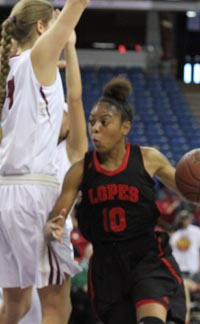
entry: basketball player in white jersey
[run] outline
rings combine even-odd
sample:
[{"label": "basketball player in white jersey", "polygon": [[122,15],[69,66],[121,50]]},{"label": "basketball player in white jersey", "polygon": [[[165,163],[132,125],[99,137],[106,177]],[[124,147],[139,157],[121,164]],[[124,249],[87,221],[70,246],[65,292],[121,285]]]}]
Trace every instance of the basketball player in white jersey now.
[{"label": "basketball player in white jersey", "polygon": [[[3,304],[0,311],[0,324],[16,324],[30,308],[32,287],[34,285],[38,288],[43,314],[42,324],[59,324],[66,323],[68,316],[66,304],[69,295],[68,288],[69,284],[65,275],[65,268],[50,246],[44,241],[43,229],[50,212],[59,192],[59,185],[54,160],[62,118],[64,97],[62,83],[57,67],[58,58],[70,35],[87,5],[90,0],[68,0],[59,16],[55,20],[55,14],[49,1],[43,0],[21,0],[14,7],[10,16],[2,24],[0,83],[1,142],[0,148],[0,285],[3,289]],[[17,40],[18,55],[9,60],[9,51],[11,47],[12,39]]]},{"label": "basketball player in white jersey", "polygon": [[[57,146],[55,163],[58,170],[58,178],[60,185],[60,192],[62,185],[66,173],[71,165],[83,157],[87,149],[87,138],[86,125],[82,101],[82,86],[78,60],[75,47],[76,41],[76,35],[74,31],[70,37],[64,50],[66,62],[66,71],[67,101],[69,103],[64,105],[64,110],[61,129],[59,138],[59,142]],[[58,258],[61,261],[67,266],[66,272],[69,276],[69,278],[75,275],[81,269],[74,260],[73,246],[70,241],[70,233],[73,227],[71,218],[69,214],[65,224],[65,229],[63,237],[63,245],[55,242],[51,243]],[[20,322],[20,324],[28,324],[32,323],[37,324],[41,324],[41,309],[36,290],[34,287],[32,297],[32,305],[30,310]],[[69,292],[67,304],[70,316],[71,303],[70,298],[70,279],[68,280],[69,286]]]}]

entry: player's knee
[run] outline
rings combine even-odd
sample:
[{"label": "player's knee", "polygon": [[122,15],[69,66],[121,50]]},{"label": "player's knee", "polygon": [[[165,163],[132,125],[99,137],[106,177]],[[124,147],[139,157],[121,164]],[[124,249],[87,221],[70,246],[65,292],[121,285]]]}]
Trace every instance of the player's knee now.
[{"label": "player's knee", "polygon": [[9,321],[9,323],[18,323],[21,318],[30,310],[31,304],[32,303],[26,303],[22,305],[18,305],[17,307],[10,306],[12,305],[7,305],[3,303],[1,306],[0,313],[1,316],[0,317],[2,316],[3,320],[4,318],[6,322]]},{"label": "player's knee", "polygon": [[156,317],[145,317],[141,319],[138,324],[163,324],[166,322],[164,322],[160,319]]}]

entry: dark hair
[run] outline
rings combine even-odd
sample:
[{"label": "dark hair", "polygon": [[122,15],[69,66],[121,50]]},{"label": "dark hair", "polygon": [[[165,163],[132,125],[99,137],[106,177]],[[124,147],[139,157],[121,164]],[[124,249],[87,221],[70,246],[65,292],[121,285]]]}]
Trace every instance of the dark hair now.
[{"label": "dark hair", "polygon": [[114,78],[107,84],[106,84],[103,90],[103,96],[99,99],[98,103],[104,102],[110,105],[115,106],[117,110],[121,115],[122,122],[123,121],[128,121],[132,122],[133,118],[133,107],[128,103],[127,99],[130,95],[132,92],[132,86],[129,80],[121,76],[119,76]]},{"label": "dark hair", "polygon": [[178,219],[181,221],[185,219],[188,219],[193,217],[193,214],[191,213],[187,210],[182,210],[178,215]]}]

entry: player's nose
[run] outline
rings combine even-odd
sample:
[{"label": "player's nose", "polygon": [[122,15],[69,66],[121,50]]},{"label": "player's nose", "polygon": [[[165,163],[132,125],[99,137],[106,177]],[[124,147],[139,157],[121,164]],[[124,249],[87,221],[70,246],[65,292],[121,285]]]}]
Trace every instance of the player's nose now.
[{"label": "player's nose", "polygon": [[95,133],[100,131],[101,127],[101,123],[98,121],[96,121],[94,125],[92,127],[92,132],[96,132]]}]

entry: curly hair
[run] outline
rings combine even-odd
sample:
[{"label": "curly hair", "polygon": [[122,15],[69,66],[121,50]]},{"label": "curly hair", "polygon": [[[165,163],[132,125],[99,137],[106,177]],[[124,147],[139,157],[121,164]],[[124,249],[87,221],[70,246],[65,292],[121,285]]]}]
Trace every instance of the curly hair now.
[{"label": "curly hair", "polygon": [[103,90],[103,96],[99,99],[98,103],[103,102],[116,107],[117,111],[121,114],[122,121],[128,121],[132,122],[133,118],[133,107],[129,104],[128,99],[128,98],[132,92],[132,86],[129,80],[121,76],[120,76],[113,78],[110,82],[106,84]]}]

